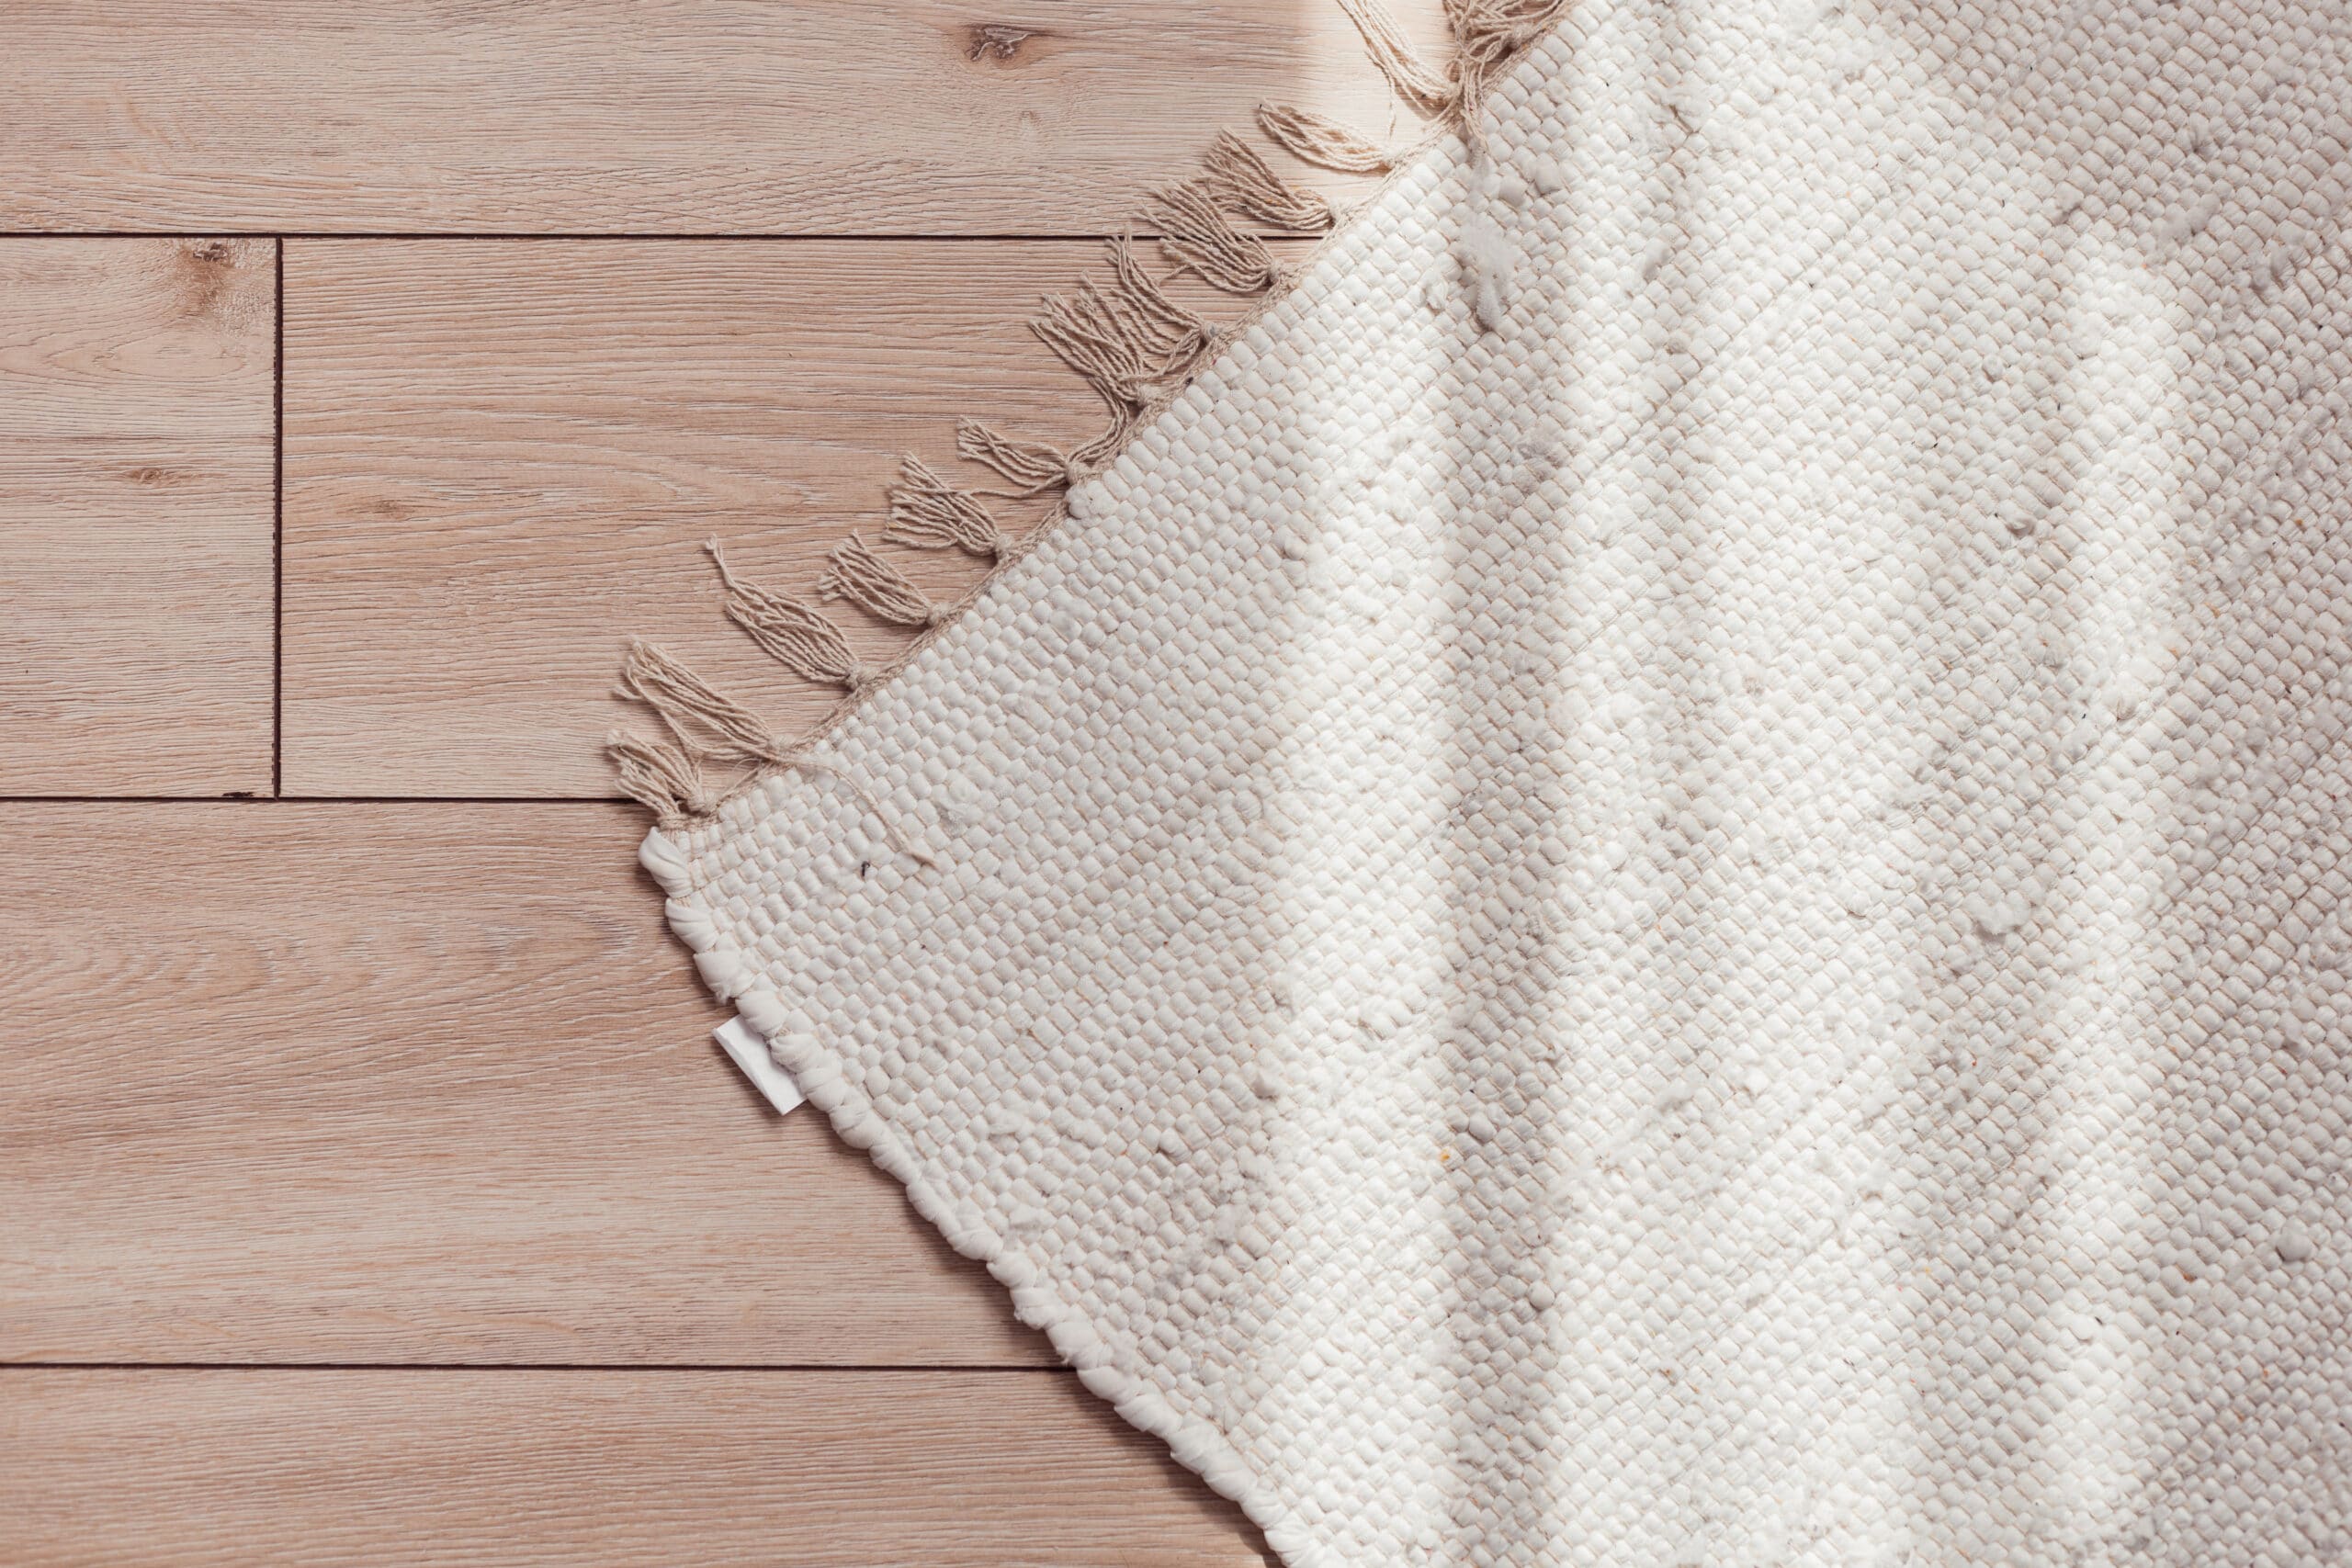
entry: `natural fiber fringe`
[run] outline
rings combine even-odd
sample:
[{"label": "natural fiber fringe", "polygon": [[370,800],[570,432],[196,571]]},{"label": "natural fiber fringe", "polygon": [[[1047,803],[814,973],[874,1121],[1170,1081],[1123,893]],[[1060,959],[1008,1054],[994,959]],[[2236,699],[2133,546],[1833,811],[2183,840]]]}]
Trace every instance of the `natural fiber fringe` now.
[{"label": "natural fiber fringe", "polygon": [[1303,162],[1334,171],[1368,175],[1386,175],[1397,165],[1397,156],[1327,117],[1295,107],[1260,105],[1256,112],[1258,123],[1269,139]]},{"label": "natural fiber fringe", "polygon": [[1436,70],[1419,57],[1380,0],[1337,0],[1363,36],[1368,54],[1401,99],[1426,116],[1442,117],[1458,125],[1476,151],[1480,141],[1477,114],[1488,88],[1514,59],[1555,26],[1568,0],[1441,0],[1456,45],[1456,56],[1446,71]]},{"label": "natural fiber fringe", "polygon": [[756,763],[776,760],[782,752],[775,738],[751,712],[723,695],[654,645],[639,638],[629,645],[620,682],[621,694],[647,705],[673,734],[691,760]]},{"label": "natural fiber fringe", "polygon": [[977,420],[960,419],[957,429],[958,457],[988,466],[1018,488],[1012,499],[1024,499],[1069,483],[1073,479],[1069,457],[1048,445],[1010,439]]},{"label": "natural fiber fringe", "polygon": [[1318,232],[1329,230],[1336,220],[1332,207],[1321,195],[1299,191],[1279,177],[1255,150],[1230,131],[1221,131],[1204,161],[1207,183],[1229,209],[1273,227],[1295,232]]},{"label": "natural fiber fringe", "polygon": [[1091,468],[1108,451],[1124,445],[1141,412],[1187,379],[1216,349],[1216,334],[1207,323],[1171,299],[1136,260],[1132,242],[1124,236],[1110,244],[1114,285],[1107,290],[1086,279],[1072,295],[1048,297],[1031,328],[1059,359],[1094,389],[1113,415],[1112,428],[1065,460],[1065,468]]},{"label": "natural fiber fringe", "polygon": [[931,601],[915,585],[875,553],[854,534],[828,554],[828,568],[819,585],[820,596],[828,600],[846,599],[880,619],[903,626],[926,627],[939,624],[952,613],[952,607]]},{"label": "natural fiber fringe", "polygon": [[992,514],[973,495],[949,485],[916,456],[906,456],[899,479],[887,492],[888,521],[880,537],[918,549],[959,548],[975,556],[994,557],[1002,555],[1010,545]]},{"label": "natural fiber fringe", "polygon": [[715,809],[718,800],[698,766],[679,748],[616,730],[607,737],[607,753],[615,762],[625,793],[651,810],[665,826]]},{"label": "natural fiber fringe", "polygon": [[[1145,418],[1189,382],[1225,341],[1219,329],[1171,298],[1165,283],[1188,273],[1225,293],[1254,300],[1275,292],[1287,279],[1266,243],[1234,220],[1293,234],[1327,232],[1338,218],[1326,197],[1294,186],[1238,134],[1218,135],[1195,178],[1151,195],[1148,212],[1170,272],[1155,277],[1124,235],[1109,245],[1110,277],[1046,299],[1030,325],[1037,337],[1099,395],[1109,419],[1101,434],[1068,451],[965,419],[956,425],[956,455],[994,472],[1009,490],[959,489],[911,454],[886,492],[885,542],[922,550],[956,549],[1001,566],[1019,550],[981,497],[1020,502],[1053,493],[1102,468],[1127,445]],[[780,743],[753,715],[648,643],[634,642],[623,670],[621,693],[651,707],[675,743],[619,733],[608,744],[623,789],[671,826],[710,814],[725,796],[708,771],[820,766]],[[1335,0],[1361,33],[1369,57],[1407,106],[1458,129],[1478,153],[1476,114],[1487,90],[1514,59],[1556,24],[1567,0],[1442,0],[1457,53],[1442,70],[1419,57],[1381,0]],[[833,620],[810,604],[734,578],[716,539],[707,545],[724,583],[726,613],[765,651],[802,677],[847,693],[836,714],[897,668],[858,660]],[[854,534],[830,554],[817,596],[853,603],[879,620],[928,634],[951,615]],[[1318,114],[1294,106],[1261,105],[1255,118],[1269,141],[1305,164],[1357,175],[1389,175],[1405,156]]]},{"label": "natural fiber fringe", "polygon": [[808,605],[738,579],[730,571],[718,539],[705,542],[726,588],[725,612],[767,653],[806,679],[842,686],[853,694],[863,689],[876,673],[854,656],[839,628],[820,612]]},{"label": "natural fiber fringe", "polygon": [[1442,0],[1443,9],[1458,43],[1454,69],[1457,95],[1456,113],[1474,149],[1480,145],[1479,112],[1488,89],[1516,58],[1555,26],[1568,0]]},{"label": "natural fiber fringe", "polygon": [[1218,199],[1219,191],[1205,179],[1186,182],[1152,195],[1148,213],[1163,231],[1159,245],[1169,260],[1225,292],[1250,297],[1272,289],[1281,274],[1263,242],[1233,227]]},{"label": "natural fiber fringe", "polygon": [[1336,0],[1363,37],[1368,54],[1399,99],[1425,116],[1442,116],[1451,111],[1455,102],[1453,85],[1447,75],[1426,63],[1408,41],[1396,21],[1379,0]]}]

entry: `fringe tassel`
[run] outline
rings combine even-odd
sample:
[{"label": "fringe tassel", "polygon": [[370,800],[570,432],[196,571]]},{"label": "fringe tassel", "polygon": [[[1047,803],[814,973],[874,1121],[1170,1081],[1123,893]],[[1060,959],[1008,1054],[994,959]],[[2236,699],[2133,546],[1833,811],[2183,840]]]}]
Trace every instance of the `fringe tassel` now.
[{"label": "fringe tassel", "polygon": [[1338,122],[1312,111],[1287,106],[1260,105],[1255,114],[1264,134],[1292,155],[1310,164],[1340,172],[1370,175],[1388,175],[1397,164],[1399,158]]},{"label": "fringe tassel", "polygon": [[1070,452],[1069,460],[1072,475],[1082,477],[1098,471],[1111,461],[1129,441],[1140,421],[1139,408],[1114,395],[1100,383],[1091,383],[1109,414],[1111,423],[1102,434]]},{"label": "fringe tassel", "polygon": [[1075,294],[1048,298],[1032,330],[1070,368],[1094,388],[1112,417],[1111,428],[1069,456],[1063,467],[1071,477],[1091,471],[1125,444],[1142,410],[1191,376],[1215,350],[1218,340],[1214,328],[1170,298],[1136,260],[1131,241],[1123,235],[1109,247],[1114,284],[1106,290],[1086,280]]},{"label": "fringe tassel", "polygon": [[1463,132],[1475,150],[1480,143],[1479,111],[1487,90],[1509,64],[1555,24],[1568,0],[1442,0],[1442,8],[1458,43],[1455,65]]},{"label": "fringe tassel", "polygon": [[1207,324],[1170,299],[1136,261],[1130,241],[1122,236],[1109,248],[1115,283],[1107,292],[1088,279],[1075,294],[1047,298],[1032,329],[1070,368],[1094,386],[1112,405],[1141,410],[1170,387],[1188,377],[1215,348],[1216,335]]},{"label": "fringe tassel", "polygon": [[930,627],[951,615],[953,607],[932,601],[910,581],[874,552],[854,534],[830,553],[828,570],[818,586],[820,596],[828,600],[847,599],[883,621],[907,626]]},{"label": "fringe tassel", "polygon": [[1109,254],[1117,289],[1107,299],[1114,312],[1130,324],[1135,340],[1145,345],[1144,355],[1156,378],[1164,382],[1186,378],[1215,351],[1219,338],[1208,322],[1176,302],[1151,278],[1136,256],[1131,236],[1122,235],[1111,242]]},{"label": "fringe tassel", "polygon": [[1159,246],[1170,261],[1192,271],[1225,292],[1246,296],[1263,294],[1273,288],[1281,276],[1263,243],[1236,230],[1221,210],[1215,192],[1204,182],[1195,180],[1153,194],[1150,213],[1163,232]]},{"label": "fringe tassel", "polygon": [[1069,458],[1049,445],[1014,440],[978,422],[967,418],[958,421],[957,451],[960,457],[986,465],[1018,488],[1017,498],[1033,496],[1072,481]]},{"label": "fringe tassel", "polygon": [[872,682],[877,673],[854,656],[839,628],[820,612],[802,603],[739,580],[730,571],[718,539],[712,538],[704,546],[715,562],[727,591],[725,611],[762,649],[800,676],[817,682],[839,685],[854,694]]},{"label": "fringe tassel", "polygon": [[1033,331],[1068,367],[1090,384],[1114,410],[1125,412],[1144,405],[1152,378],[1139,349],[1123,331],[1097,288],[1089,280],[1073,295],[1050,297],[1044,300],[1040,314],[1030,322]]},{"label": "fringe tassel", "polygon": [[1300,191],[1281,178],[1254,149],[1229,130],[1220,132],[1204,160],[1206,182],[1222,198],[1227,209],[1273,227],[1295,232],[1320,232],[1332,227],[1336,216],[1329,202],[1317,194]]},{"label": "fringe tassel", "polygon": [[999,556],[1010,544],[988,509],[968,493],[951,487],[919,458],[910,455],[904,459],[899,478],[888,491],[888,522],[881,536],[886,541],[922,549],[958,547],[976,556]]},{"label": "fringe tassel", "polygon": [[681,749],[617,730],[608,735],[606,751],[617,769],[624,792],[651,810],[665,826],[690,816],[705,815],[717,807],[717,798],[696,763]]},{"label": "fringe tassel", "polygon": [[750,712],[715,690],[655,646],[640,639],[630,642],[620,682],[621,694],[649,705],[683,745],[685,756],[697,765],[707,761],[760,763],[782,761],[785,753],[770,731]]},{"label": "fringe tassel", "polygon": [[[1443,116],[1453,109],[1459,98],[1455,85],[1449,76],[1421,60],[1381,0],[1337,0],[1363,37],[1369,56],[1399,98],[1425,117]],[[1449,0],[1446,8],[1450,17],[1455,6]]]}]

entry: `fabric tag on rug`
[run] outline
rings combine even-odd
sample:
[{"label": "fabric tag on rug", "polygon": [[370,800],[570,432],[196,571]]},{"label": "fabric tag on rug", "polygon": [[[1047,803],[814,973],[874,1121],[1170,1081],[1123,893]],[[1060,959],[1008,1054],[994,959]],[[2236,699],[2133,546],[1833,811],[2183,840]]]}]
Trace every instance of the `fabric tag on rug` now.
[{"label": "fabric tag on rug", "polygon": [[713,1031],[713,1037],[779,1114],[789,1113],[803,1102],[804,1097],[790,1075],[773,1061],[764,1040],[740,1016]]}]

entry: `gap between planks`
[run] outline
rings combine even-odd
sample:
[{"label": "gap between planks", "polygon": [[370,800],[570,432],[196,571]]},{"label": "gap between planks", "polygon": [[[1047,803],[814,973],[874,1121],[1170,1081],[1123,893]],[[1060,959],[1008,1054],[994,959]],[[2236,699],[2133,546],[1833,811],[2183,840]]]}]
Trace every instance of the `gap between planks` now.
[{"label": "gap between planks", "polygon": [[273,239],[272,479],[271,545],[272,621],[270,795],[283,796],[284,591],[285,536],[284,532],[285,420],[285,238]]}]

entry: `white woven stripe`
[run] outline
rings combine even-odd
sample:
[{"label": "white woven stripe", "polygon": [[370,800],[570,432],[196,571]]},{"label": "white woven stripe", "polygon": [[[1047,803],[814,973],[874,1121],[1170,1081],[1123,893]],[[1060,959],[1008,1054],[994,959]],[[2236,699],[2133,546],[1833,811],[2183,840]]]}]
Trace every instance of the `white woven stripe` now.
[{"label": "white woven stripe", "polygon": [[[2347,588],[2344,202],[2352,196],[2352,24],[2340,6],[1588,0],[1488,103],[1489,167],[1446,150],[1407,170],[1105,474],[1071,493],[1072,517],[819,748],[939,863],[907,858],[841,776],[791,773],[648,849],[681,934],[828,1111],[1125,1412],[1243,1502],[1292,1563],[2324,1562],[2352,1548],[2352,1186],[2346,1181]],[[1482,331],[1473,294],[1490,253],[1509,258],[1500,330]]]}]

